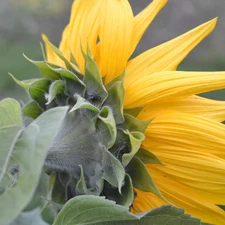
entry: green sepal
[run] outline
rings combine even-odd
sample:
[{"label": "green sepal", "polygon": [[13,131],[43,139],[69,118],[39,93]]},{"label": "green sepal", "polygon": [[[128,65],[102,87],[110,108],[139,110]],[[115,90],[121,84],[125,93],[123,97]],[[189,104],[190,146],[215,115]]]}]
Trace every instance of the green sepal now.
[{"label": "green sepal", "polygon": [[124,153],[129,153],[131,149],[131,145],[130,140],[128,133],[129,132],[123,131],[125,130],[119,128],[118,130],[117,128],[117,135],[116,140],[113,146],[108,150],[121,161],[122,161],[122,157]]},{"label": "green sepal", "polygon": [[126,173],[123,186],[121,190],[121,193],[119,193],[118,189],[115,188],[107,182],[105,182],[104,187],[102,194],[105,196],[107,196],[107,199],[111,200],[117,203],[118,204],[128,208],[129,207],[131,206],[134,200],[134,193],[131,177],[127,174]]},{"label": "green sepal", "polygon": [[124,114],[129,114],[135,117],[137,117],[141,111],[142,111],[144,107],[136,107],[134,108],[124,108],[123,111],[124,109]]},{"label": "green sepal", "polygon": [[55,81],[50,85],[48,97],[48,101],[47,101],[46,105],[50,104],[55,98],[58,95],[64,95],[65,93],[65,82],[64,82],[60,80],[57,80]]},{"label": "green sepal", "polygon": [[119,75],[117,76],[104,86],[107,88],[105,89],[109,90],[114,84],[118,82],[122,82],[123,84],[125,77],[125,71],[124,71]]},{"label": "green sepal", "polygon": [[66,79],[70,79],[75,81],[81,85],[81,86],[85,87],[84,81],[83,83],[82,81],[78,76],[78,74],[71,71],[70,70],[59,67],[55,67],[48,63],[49,64],[45,64],[49,67],[48,68],[57,73],[60,75],[61,75],[62,78]]},{"label": "green sepal", "polygon": [[48,45],[49,45],[52,50],[65,64],[67,69],[72,71],[80,73],[80,72],[79,68],[75,65],[71,63],[66,59],[61,51],[49,41],[47,40]]},{"label": "green sepal", "polygon": [[23,107],[22,110],[23,114],[34,119],[35,119],[43,113],[43,110],[39,107],[37,102],[33,101],[30,102]]},{"label": "green sepal", "polygon": [[121,125],[125,127],[124,128],[129,130],[130,131],[138,131],[142,133],[144,133],[146,129],[152,120],[140,120],[136,118],[131,115],[127,114],[124,114],[124,116],[125,120],[123,125]]},{"label": "green sepal", "polygon": [[90,191],[88,191],[85,179],[84,172],[82,165],[79,165],[80,169],[80,178],[77,183],[76,186],[76,194],[79,195],[83,195],[92,194],[88,192]]},{"label": "green sepal", "polygon": [[107,97],[108,95],[106,90],[103,84],[101,75],[96,62],[95,61],[91,56],[91,55],[87,53],[87,54],[85,57],[85,67],[84,82],[86,85],[88,92],[85,94],[87,95],[86,98],[88,100],[98,107],[102,107],[101,106]]},{"label": "green sepal", "polygon": [[57,177],[54,183],[53,189],[52,191],[51,200],[56,204],[62,205],[63,206],[66,202],[67,201],[66,196],[67,194],[66,193],[65,186],[64,188],[61,182],[58,177]]},{"label": "green sepal", "polygon": [[121,194],[121,189],[123,185],[125,176],[125,171],[123,166],[118,159],[114,156],[106,149],[105,149],[103,145],[103,161],[102,159],[104,166],[103,165],[104,171],[104,173],[103,178],[107,181],[113,186],[118,188],[119,193]]},{"label": "green sepal", "polygon": [[[98,132],[102,135],[101,139],[103,143],[106,143],[107,141],[107,149],[111,148],[114,144],[116,139],[117,133],[116,125],[115,120],[113,116],[112,110],[109,107],[105,106],[101,109],[99,116],[98,115],[98,120],[96,124],[96,128],[101,132]],[[104,128],[104,126],[107,126],[108,133]]]},{"label": "green sepal", "polygon": [[50,65],[52,67],[56,68],[60,68],[60,67],[51,63],[48,63],[44,61],[35,61],[31,59],[30,59],[25,55],[23,54],[24,57],[30,62],[39,68],[40,71],[43,76],[43,77],[48,78],[54,80],[56,80],[60,78],[59,74],[56,72],[50,69],[48,65]]},{"label": "green sepal", "polygon": [[36,81],[31,84],[28,91],[31,98],[38,103],[39,106],[43,109],[47,108],[46,107],[45,105],[46,101],[46,96],[45,96],[48,92],[51,81],[43,78]]},{"label": "green sepal", "polygon": [[69,112],[70,113],[76,110],[81,109],[87,109],[95,112],[96,114],[99,113],[99,109],[93,105],[85,99],[83,98],[79,95],[75,95],[74,97],[77,101],[75,105],[73,106]]},{"label": "green sepal", "polygon": [[105,102],[104,101],[104,105],[107,105],[112,109],[114,117],[115,117],[116,124],[120,124],[124,122],[123,109],[123,105],[124,101],[125,91],[123,86],[123,82],[121,81],[119,81],[115,83],[108,89],[108,96]]},{"label": "green sepal", "polygon": [[141,160],[136,157],[133,157],[133,158],[130,162],[126,168],[126,171],[131,177],[133,184],[134,187],[146,192],[150,192],[154,193],[154,194],[167,202],[168,202],[165,198],[161,193],[155,184],[153,180],[153,179],[145,166],[142,162]]},{"label": "green sepal", "polygon": [[121,196],[120,194],[116,202],[118,204],[126,207],[130,207],[132,204],[134,200],[134,193],[132,181],[131,177],[127,174],[126,174],[124,182],[124,187],[123,185],[121,192]]},{"label": "green sepal", "polygon": [[140,148],[136,154],[135,156],[139,158],[144,164],[157,164],[164,165],[157,156],[150,151],[143,148]]},{"label": "green sepal", "polygon": [[122,162],[124,166],[127,166],[134,156],[138,151],[141,145],[141,144],[145,137],[143,133],[139,132],[129,132],[127,129],[126,133],[128,134],[130,143],[130,152],[128,153],[123,154],[122,158]]},{"label": "green sepal", "polygon": [[21,87],[25,89],[27,92],[29,88],[32,83],[40,79],[30,79],[21,81],[17,79],[10,73],[9,74],[15,82],[17,84]]}]

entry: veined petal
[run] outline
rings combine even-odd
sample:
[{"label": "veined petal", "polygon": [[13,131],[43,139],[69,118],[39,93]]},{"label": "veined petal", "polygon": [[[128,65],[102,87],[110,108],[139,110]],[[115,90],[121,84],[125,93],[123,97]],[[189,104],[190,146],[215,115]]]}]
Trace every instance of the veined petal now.
[{"label": "veined petal", "polygon": [[149,148],[149,149],[154,148],[154,144],[155,145],[167,144],[173,146],[178,146],[184,148],[189,148],[195,151],[203,152],[215,155],[224,159],[225,159],[225,126],[218,122],[208,119],[188,114],[176,113],[172,113],[159,116],[153,119],[146,130],[146,139],[142,142],[143,146]]},{"label": "veined petal", "polygon": [[49,39],[48,38],[45,34],[42,34],[42,40],[44,41],[45,45],[46,53],[47,61],[51,63],[56,64],[59,66],[65,67],[64,63],[63,62],[56,54],[51,48],[48,43]]},{"label": "veined petal", "polygon": [[100,40],[100,61],[99,65],[101,73],[105,78],[105,82],[107,83],[115,77],[123,72],[128,59],[130,55],[130,51],[132,35],[133,27],[133,15],[132,10],[127,0],[106,0],[102,2],[102,7],[100,19],[100,32],[99,36]]},{"label": "veined petal", "polygon": [[144,33],[155,17],[159,12],[165,5],[167,2],[167,0],[154,0],[143,10],[138,14],[135,16],[134,21],[133,37],[132,38],[131,50],[130,55],[132,54],[139,42],[141,38]]},{"label": "veined petal", "polygon": [[215,26],[217,21],[216,17],[215,19],[203,24],[192,30],[178,37],[160,45],[145,52],[128,62],[127,69],[127,74],[126,79],[129,86],[131,84],[141,77],[148,76],[153,73],[161,71],[170,70],[175,70],[179,64],[198,43],[202,41],[207,35],[211,33]]},{"label": "veined petal", "polygon": [[165,144],[151,147],[151,151],[167,166],[156,167],[161,171],[167,174],[171,178],[187,186],[207,193],[207,192],[211,193],[211,197],[214,195],[213,199],[209,199],[209,201],[214,201],[211,203],[218,204],[225,204],[225,160],[214,155],[202,152],[190,150],[192,149],[187,146],[186,148],[177,146],[169,147]]},{"label": "veined petal", "polygon": [[62,38],[59,46],[59,50],[63,53],[64,57],[68,60],[70,60],[70,55],[71,53],[69,40],[70,30],[70,24],[68,24],[65,28],[62,34]]},{"label": "veined petal", "polygon": [[132,213],[146,212],[147,211],[151,209],[156,208],[160,206],[168,204],[168,203],[163,200],[154,194],[150,192],[145,192],[138,189],[135,189],[135,191],[137,195],[134,201],[134,203],[131,209]]},{"label": "veined petal", "polygon": [[167,114],[173,112],[178,112],[196,115],[211,119],[216,121],[221,122],[225,120],[225,101],[220,101],[209,99],[194,95],[180,100],[170,101],[162,103],[164,104],[156,102],[152,103],[151,103],[144,107],[144,108],[140,113],[138,116],[139,119],[144,120],[150,119],[160,115]]},{"label": "veined petal", "polygon": [[[179,207],[184,208],[186,213],[190,214],[194,217],[200,218],[203,222],[210,223],[218,225],[223,225],[225,220],[225,213],[222,209],[215,205],[209,202],[204,196],[200,196],[196,193],[195,189],[190,188],[172,179],[165,173],[159,170],[158,171],[158,166],[152,166],[148,168],[156,183],[162,193],[168,201]],[[144,197],[143,200],[144,202]]]},{"label": "veined petal", "polygon": [[225,88],[225,72],[193,72],[171,71],[166,71],[152,74],[148,77],[139,77],[137,81],[129,85],[125,82],[126,95],[125,98],[125,107],[132,107],[143,106],[151,102],[155,102],[160,103],[165,102],[172,101],[184,98],[192,95],[219,89]]},{"label": "veined petal", "polygon": [[[93,54],[95,54],[96,42],[97,42],[98,32],[99,27],[98,18],[100,11],[101,5],[103,4],[101,0],[84,0],[86,1],[80,0],[76,0],[73,4],[72,9],[71,16],[69,24],[70,28],[70,32],[68,35],[69,40],[69,44],[71,51],[79,66],[81,71],[84,72],[84,59],[81,50],[81,45],[84,51],[85,52],[86,52],[87,44],[88,43]],[[67,36],[67,34],[64,35]]]}]

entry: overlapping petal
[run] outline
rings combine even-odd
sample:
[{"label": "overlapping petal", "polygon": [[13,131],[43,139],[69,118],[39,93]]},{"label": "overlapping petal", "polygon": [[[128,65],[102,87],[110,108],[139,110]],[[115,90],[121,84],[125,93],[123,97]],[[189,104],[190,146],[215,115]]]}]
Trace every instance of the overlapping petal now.
[{"label": "overlapping petal", "polygon": [[99,62],[99,67],[102,75],[105,76],[105,81],[106,83],[116,76],[120,74],[124,71],[127,61],[130,55],[130,51],[133,29],[133,13],[128,1],[126,0],[112,0],[110,1],[106,0],[102,2],[100,18],[100,26],[99,37],[100,41]]},{"label": "overlapping petal", "polygon": [[[225,220],[225,212],[217,206],[209,202],[207,198],[198,194],[195,190],[180,183],[176,181],[171,178],[165,173],[159,170],[157,166],[152,165],[148,168],[150,172],[153,177],[155,182],[164,196],[173,204],[177,206],[185,209],[185,211],[193,216],[200,218],[204,222],[220,225],[223,225]],[[140,207],[140,210],[147,210],[151,209],[151,205],[147,204],[150,200],[147,194],[146,198],[142,198],[143,203],[143,207]],[[137,207],[134,202],[134,208],[139,209],[137,204]],[[139,195],[145,194],[140,192]]]},{"label": "overlapping petal", "polygon": [[142,36],[148,27],[159,12],[165,5],[166,4],[168,0],[154,0],[154,1],[150,3],[147,7],[138,14],[135,16],[134,21],[133,35],[132,38],[131,49],[130,55],[132,54],[140,40]]},{"label": "overlapping petal", "polygon": [[129,62],[126,69],[127,73],[126,81],[128,86],[133,83],[137,81],[140,77],[147,76],[154,73],[161,71],[170,70],[175,70],[179,64],[198,43],[202,41],[207,35],[211,33],[215,26],[218,19],[214,19],[209,21],[186,33],[178,37],[160,45],[145,52],[130,61]]},{"label": "overlapping petal", "polygon": [[221,122],[225,120],[225,101],[219,101],[201,97],[199,96],[194,95],[180,100],[177,100],[165,102],[163,104],[159,102],[150,103],[144,107],[144,108],[140,113],[138,116],[139,119],[144,120],[150,119],[160,115],[166,114],[174,112],[178,112],[196,115],[211,119],[216,121]]},{"label": "overlapping petal", "polygon": [[192,95],[219,89],[225,88],[225,72],[194,72],[172,71],[165,71],[163,72],[155,73],[148,77],[144,76],[139,78],[135,83],[129,85],[125,84],[126,93],[124,107],[130,107],[143,106],[150,103],[154,102],[161,103],[181,99]]},{"label": "overlapping petal", "polygon": [[[62,49],[66,49],[66,53],[68,56],[68,51],[71,51],[79,66],[81,71],[84,72],[84,59],[82,54],[81,47],[85,52],[88,43],[93,54],[95,54],[96,44],[98,36],[99,23],[98,20],[99,14],[101,10],[102,4],[103,4],[101,0],[95,0],[97,1],[89,0],[84,1],[82,0],[77,0],[73,3],[69,27],[65,28],[64,34],[65,40],[63,37],[60,47]],[[69,47],[71,49],[68,49],[68,45]]]},{"label": "overlapping petal", "polygon": [[167,114],[156,117],[150,124],[146,130],[146,138],[143,143],[144,146],[150,149],[155,145],[162,144],[166,144],[171,145],[171,149],[173,149],[173,146],[178,146],[184,148],[184,149],[188,147],[192,150],[212,154],[225,159],[225,126],[218,122],[208,119],[188,114],[176,113]]},{"label": "overlapping petal", "polygon": [[64,65],[62,61],[51,48],[48,43],[49,41],[48,37],[44,34],[42,34],[42,40],[44,41],[45,45],[47,61],[51,63],[56,64],[59,66],[65,67],[64,66]]},{"label": "overlapping petal", "polygon": [[172,148],[167,145],[161,145],[151,147],[151,151],[159,157],[162,162],[167,166],[161,167],[160,165],[159,169],[175,180],[185,185],[193,188],[200,191],[209,192],[215,196],[215,199],[212,199],[214,204],[225,204],[225,160],[215,156],[211,154],[206,153],[192,150],[187,146],[186,148],[177,146],[172,146]]}]

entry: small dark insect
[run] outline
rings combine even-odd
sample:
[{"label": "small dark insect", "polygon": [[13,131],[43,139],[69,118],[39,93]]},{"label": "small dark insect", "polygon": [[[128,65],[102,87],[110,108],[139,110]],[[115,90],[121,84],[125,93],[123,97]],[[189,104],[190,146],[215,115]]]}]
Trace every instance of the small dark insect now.
[{"label": "small dark insect", "polygon": [[87,94],[87,100],[90,101],[94,101],[92,102],[96,101],[100,101],[101,100],[101,96],[94,94]]}]

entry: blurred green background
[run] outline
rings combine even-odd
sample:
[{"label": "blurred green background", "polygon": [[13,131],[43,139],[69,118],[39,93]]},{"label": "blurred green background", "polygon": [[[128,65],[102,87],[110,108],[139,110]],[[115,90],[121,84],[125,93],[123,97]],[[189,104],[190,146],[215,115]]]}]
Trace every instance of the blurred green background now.
[{"label": "blurred green background", "polygon": [[[8,72],[12,73],[15,77],[21,80],[40,76],[39,71],[22,57],[22,52],[30,58],[37,60],[42,59],[40,45],[41,37],[41,33],[45,33],[55,45],[58,45],[63,28],[68,22],[72,0],[0,0],[0,74],[1,78],[0,83],[0,99],[7,97],[13,97],[21,101],[26,101],[26,93],[14,83],[8,74]],[[213,71],[225,70],[225,49],[224,45],[225,41],[225,17],[224,13],[225,7],[224,0],[211,1],[209,0],[169,0],[168,4],[159,14],[142,39],[135,53],[138,54],[149,48],[175,37],[214,17],[219,16],[219,22],[217,27],[214,32],[199,45],[187,58],[180,66],[178,70],[192,70]],[[150,1],[146,0],[129,0],[132,6],[135,14],[145,7]],[[218,99],[225,99],[225,91],[221,91],[207,94],[207,96]]]}]

